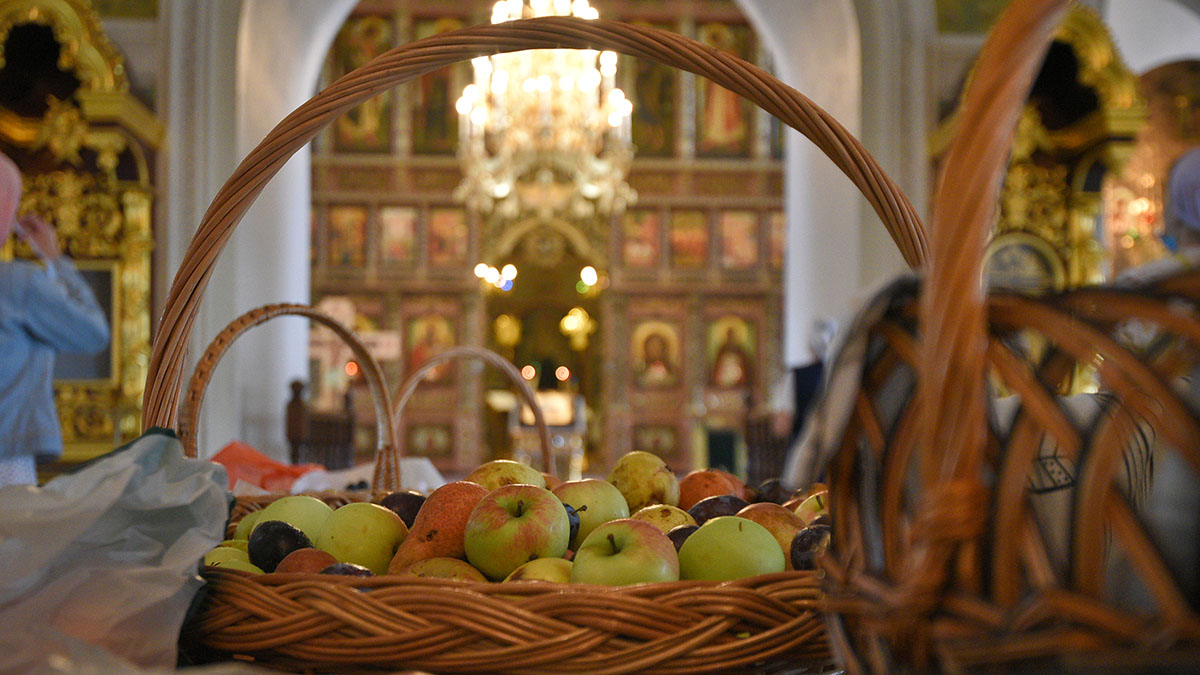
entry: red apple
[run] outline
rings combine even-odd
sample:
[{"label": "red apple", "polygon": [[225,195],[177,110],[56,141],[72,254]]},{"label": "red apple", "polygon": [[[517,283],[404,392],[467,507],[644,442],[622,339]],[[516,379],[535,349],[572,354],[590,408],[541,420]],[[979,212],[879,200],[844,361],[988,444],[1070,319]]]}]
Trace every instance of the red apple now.
[{"label": "red apple", "polygon": [[570,527],[567,513],[561,501],[551,491],[533,485],[513,484],[496,489],[480,500],[470,514],[464,532],[464,545],[468,561],[493,581],[502,580],[522,564],[537,558],[561,558],[568,548]]}]

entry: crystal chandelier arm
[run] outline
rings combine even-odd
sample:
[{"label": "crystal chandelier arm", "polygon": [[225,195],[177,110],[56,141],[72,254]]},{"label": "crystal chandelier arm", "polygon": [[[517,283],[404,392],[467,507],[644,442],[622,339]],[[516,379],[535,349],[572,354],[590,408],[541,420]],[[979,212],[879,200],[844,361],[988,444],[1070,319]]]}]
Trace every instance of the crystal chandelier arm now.
[{"label": "crystal chandelier arm", "polygon": [[910,267],[921,267],[927,256],[926,233],[913,206],[862,145],[829,114],[798,92],[756,66],[685,37],[658,29],[602,20],[585,20],[568,17],[548,17],[470,27],[434,36],[390,50],[338,80],[283,119],[241,163],[215,197],[190,244],[172,284],[152,351],[145,396],[144,427],[174,425],[186,353],[193,324],[218,256],[240,220],[267,183],[298,149],[345,111],[380,92],[450,64],[483,55],[540,48],[606,49],[656,62],[700,75],[749,99],[813,141],[865,195],[882,220]]}]

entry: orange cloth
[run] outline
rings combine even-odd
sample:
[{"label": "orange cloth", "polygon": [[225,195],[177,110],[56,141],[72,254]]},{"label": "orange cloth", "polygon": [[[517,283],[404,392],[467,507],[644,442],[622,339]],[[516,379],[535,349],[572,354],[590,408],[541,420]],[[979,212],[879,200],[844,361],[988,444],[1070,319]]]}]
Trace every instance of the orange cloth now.
[{"label": "orange cloth", "polygon": [[224,446],[211,460],[226,466],[231,490],[239,479],[272,492],[287,492],[298,477],[313,470],[324,469],[318,464],[289,465],[274,460],[245,443],[234,441]]}]

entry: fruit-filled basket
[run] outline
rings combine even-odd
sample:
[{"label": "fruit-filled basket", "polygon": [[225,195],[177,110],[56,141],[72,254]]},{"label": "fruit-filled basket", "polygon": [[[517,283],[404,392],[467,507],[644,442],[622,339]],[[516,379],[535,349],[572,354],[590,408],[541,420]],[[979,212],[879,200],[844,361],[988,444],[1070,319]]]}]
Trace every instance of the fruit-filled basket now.
[{"label": "fruit-filled basket", "polygon": [[[687,673],[762,669],[784,661],[790,670],[825,668],[832,663],[822,615],[821,572],[790,570],[725,581],[667,581],[619,586],[553,582],[509,584],[385,575],[362,577],[293,573],[253,574],[223,567],[206,567],[208,586],[201,609],[187,627],[188,636],[221,653],[291,668],[341,671],[368,668],[479,672],[640,672]],[[605,49],[699,74],[746,98],[808,137],[856,185],[877,213],[911,267],[920,267],[926,256],[925,232],[911,204],[862,146],[836,120],[797,91],[745,61],[670,32],[617,22],[556,17],[478,26],[441,34],[394,49],[339,79],[284,119],[242,162],[215,197],[176,274],[153,347],[145,398],[145,425],[176,427],[180,387],[191,329],[217,257],[256,196],[293,153],[344,112],[372,96],[438,68],[479,56],[535,48]],[[395,443],[382,447],[377,488],[399,486]],[[390,434],[395,422],[388,418],[380,432]]]}]

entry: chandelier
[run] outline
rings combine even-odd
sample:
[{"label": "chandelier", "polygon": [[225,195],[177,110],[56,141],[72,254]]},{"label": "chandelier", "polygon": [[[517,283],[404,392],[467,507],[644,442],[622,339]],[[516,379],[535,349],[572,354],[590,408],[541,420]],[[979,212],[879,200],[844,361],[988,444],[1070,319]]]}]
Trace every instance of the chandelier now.
[{"label": "chandelier", "polygon": [[[465,176],[455,195],[470,209],[505,221],[525,217],[583,219],[597,215],[620,214],[637,196],[624,180],[633,156],[630,127],[632,104],[615,83],[617,54],[611,51],[542,49],[473,58],[474,82],[466,86],[455,106],[460,116],[460,156]],[[493,6],[492,23],[542,16],[574,16],[585,19],[596,19],[599,13],[585,0],[501,0]]]}]

